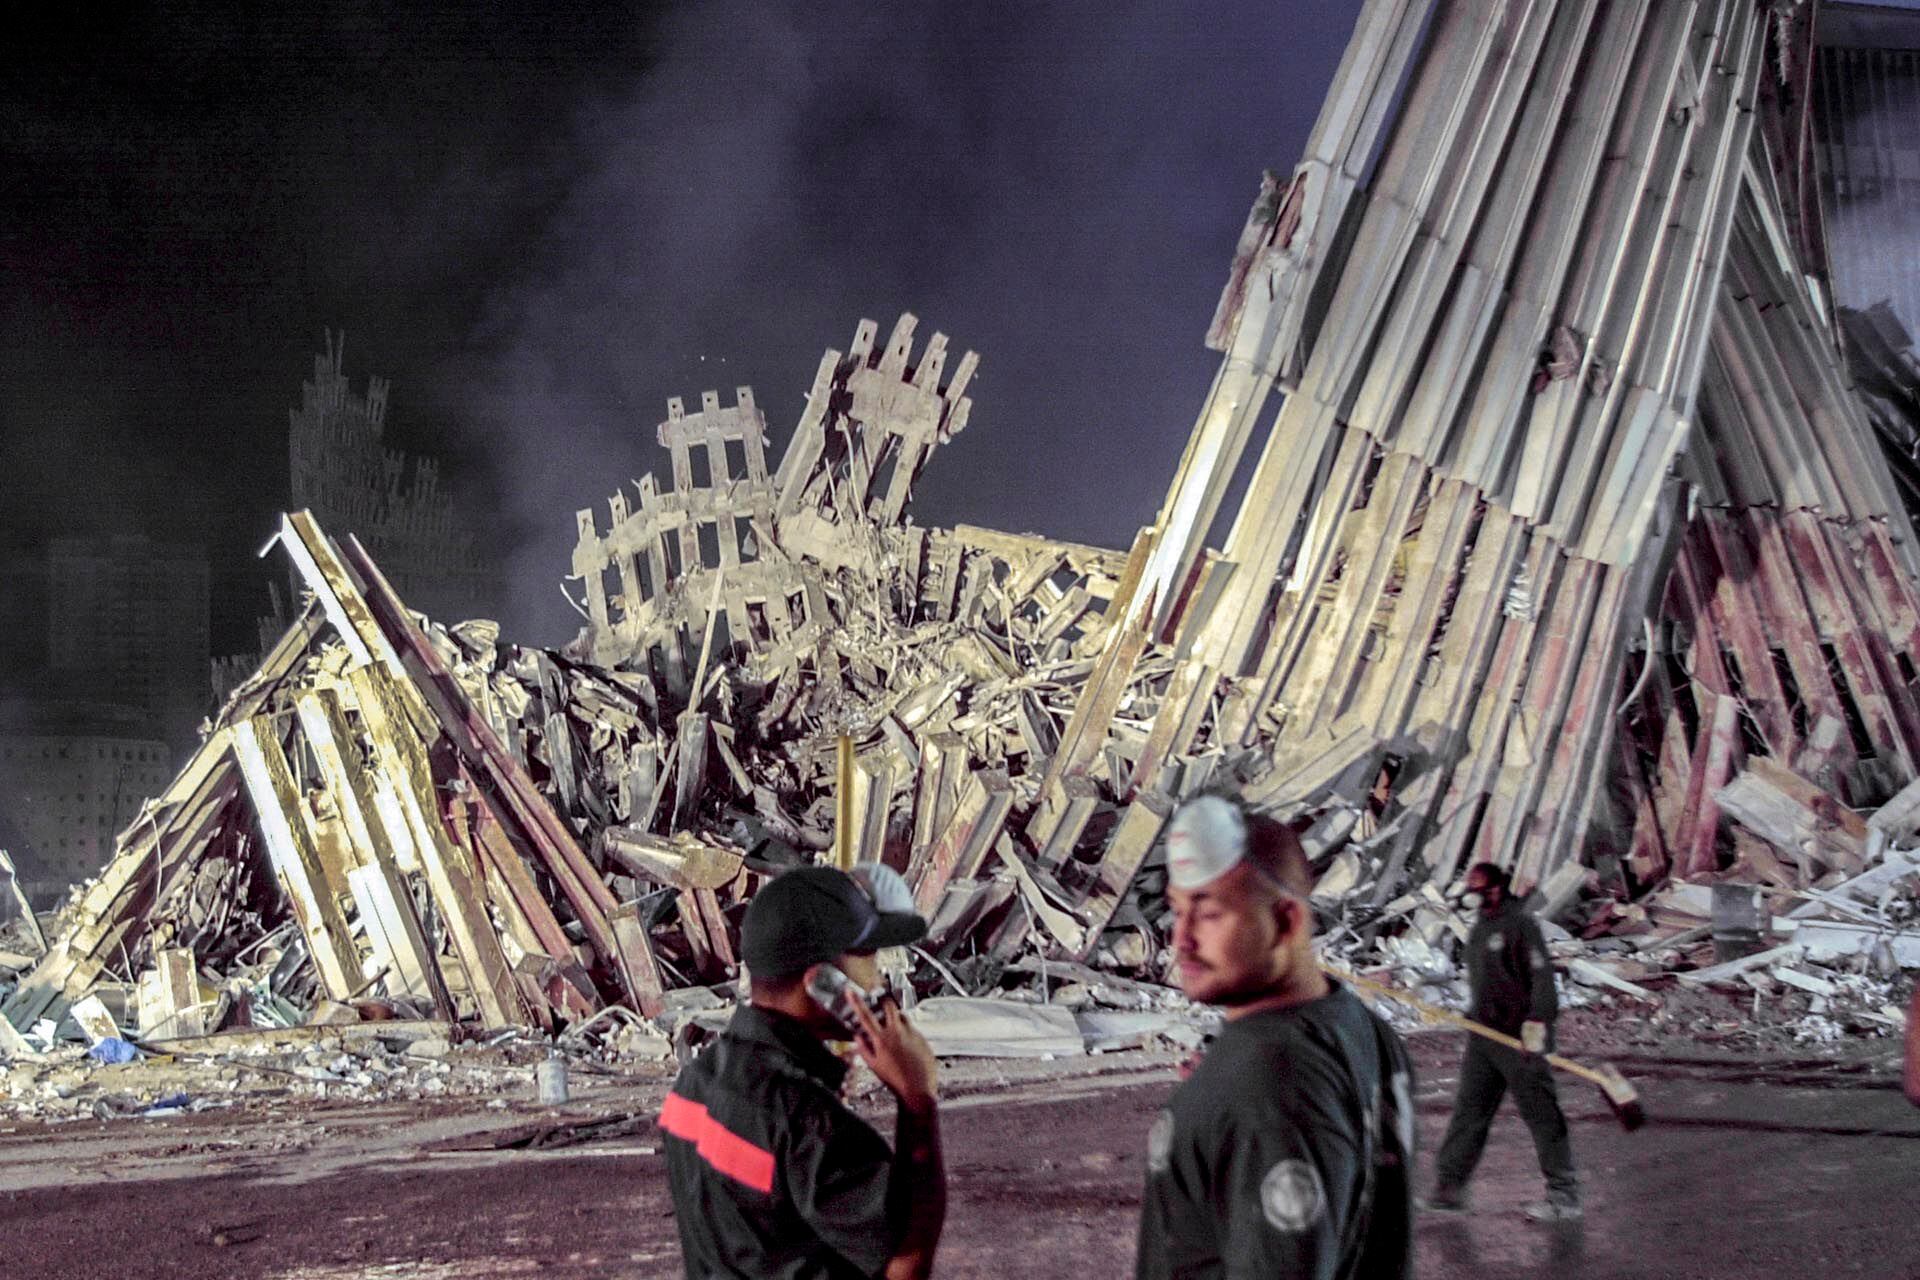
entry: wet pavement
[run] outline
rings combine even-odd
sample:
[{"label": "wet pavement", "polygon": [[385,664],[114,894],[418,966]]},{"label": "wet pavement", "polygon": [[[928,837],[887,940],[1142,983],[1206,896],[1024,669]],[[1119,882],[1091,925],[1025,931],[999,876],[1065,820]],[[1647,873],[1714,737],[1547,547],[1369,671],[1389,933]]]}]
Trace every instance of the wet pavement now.
[{"label": "wet pavement", "polygon": [[[118,1121],[0,1135],[0,1237],[9,1276],[67,1275],[81,1259],[108,1259],[121,1275],[349,1280],[357,1277],[679,1276],[678,1257],[657,1142],[643,1127],[572,1146],[525,1150],[524,1139],[568,1118],[518,1105],[502,1112],[407,1106],[318,1108],[283,1117]],[[1551,1276],[1555,1278],[1920,1277],[1920,1235],[1910,1207],[1920,1164],[1920,1112],[1906,1104],[1888,1071],[1814,1061],[1758,1063],[1667,1058],[1620,1059],[1645,1096],[1652,1122],[1639,1133],[1623,1133],[1594,1089],[1571,1082],[1562,1085],[1588,1198],[1584,1222],[1544,1228],[1519,1212],[1541,1190],[1529,1138],[1509,1109],[1496,1124],[1468,1218],[1424,1218],[1418,1231],[1420,1280]],[[954,1204],[937,1274],[947,1280],[1063,1275],[1085,1280],[1129,1275],[1144,1135],[1172,1080],[1164,1061],[1137,1060],[1103,1077],[1060,1080],[1013,1072],[1011,1085],[951,1099],[945,1111]],[[1421,1141],[1430,1154],[1445,1124],[1457,1039],[1419,1036]],[[658,1083],[608,1093],[569,1114],[574,1121],[657,1105]]]}]

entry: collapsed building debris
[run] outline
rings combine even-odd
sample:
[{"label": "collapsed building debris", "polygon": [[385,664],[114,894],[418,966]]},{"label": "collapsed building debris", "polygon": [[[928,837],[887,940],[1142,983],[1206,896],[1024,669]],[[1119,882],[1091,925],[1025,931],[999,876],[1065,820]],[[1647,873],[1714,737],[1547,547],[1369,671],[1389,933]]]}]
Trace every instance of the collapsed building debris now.
[{"label": "collapsed building debris", "polygon": [[[914,479],[969,420],[972,353],[947,373],[944,336],[915,353],[914,317],[827,354],[777,467],[751,390],[670,404],[658,434],[672,471],[575,518],[581,636],[562,652],[512,647],[485,621],[444,628],[410,612],[361,543],[294,513],[277,535],[312,599],[211,725],[199,754],[120,839],[117,859],[76,897],[3,1010],[14,1028],[47,1030],[89,992],[137,991],[141,1032],[182,1034],[360,1006],[493,1028],[581,1026],[615,1005],[662,1017],[675,993],[733,979],[739,913],[763,878],[832,850],[899,868],[933,927],[911,965],[919,992],[1065,1000],[1063,987],[1164,977],[1168,921],[1158,835],[1179,799],[1215,787],[1296,824],[1316,866],[1329,948],[1440,985],[1465,928],[1445,890],[1472,861],[1495,861],[1538,890],[1571,980],[1624,1000],[1766,973],[1788,996],[1834,1001],[1849,980],[1811,965],[1920,961],[1907,910],[1910,782],[1920,771],[1920,602],[1913,530],[1883,448],[1911,447],[1911,380],[1860,396],[1820,291],[1804,154],[1804,10],[1747,3],[1469,6],[1369,0],[1299,169],[1262,186],[1208,338],[1224,359],[1159,515],[1125,553],[978,528],[921,529],[907,515]],[[1666,918],[1714,879],[1783,895],[1761,929],[1793,940],[1736,957],[1706,910],[1695,925]],[[954,1005],[951,1016],[996,1042],[1066,1043],[1063,1020]],[[1223,547],[1205,544],[1275,393],[1281,397]]]},{"label": "collapsed building debris", "polygon": [[[734,408],[685,415],[674,401],[662,431],[676,475],[671,498],[643,482],[634,512],[616,495],[606,537],[584,517],[578,556],[592,623],[567,653],[509,648],[489,622],[442,628],[410,613],[356,538],[336,545],[306,512],[287,516],[278,537],[311,595],[304,613],[221,710],[193,761],[122,838],[117,860],[70,903],[60,933],[5,1005],[13,1026],[59,1015],[104,978],[135,995],[134,1020],[148,1036],[194,1034],[373,1000],[406,1014],[548,1029],[588,1019],[616,1001],[659,1016],[669,986],[725,981],[733,972],[739,910],[754,883],[832,843],[836,748],[842,733],[855,738],[852,854],[900,866],[936,925],[926,949],[936,965],[983,929],[995,932],[1000,965],[1019,956],[1028,919],[1044,920],[1084,956],[1100,936],[1075,921],[1072,895],[1038,859],[1021,861],[1005,824],[1050,754],[1077,682],[1089,669],[1124,559],[1112,552],[978,529],[920,531],[903,518],[907,487],[934,445],[964,424],[972,356],[941,386],[941,336],[909,367],[914,319],[905,317],[882,352],[864,324],[849,355],[828,353],[813,403],[777,476],[763,462],[765,429],[746,391]],[[694,449],[709,460],[711,483],[695,483]]]}]

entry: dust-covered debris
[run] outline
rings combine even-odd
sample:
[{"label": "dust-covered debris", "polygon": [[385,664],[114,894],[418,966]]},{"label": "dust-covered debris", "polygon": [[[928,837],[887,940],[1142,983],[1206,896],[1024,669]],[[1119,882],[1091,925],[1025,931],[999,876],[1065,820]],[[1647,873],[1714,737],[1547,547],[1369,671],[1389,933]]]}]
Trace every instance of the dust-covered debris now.
[{"label": "dust-covered debris", "polygon": [[[921,528],[908,514],[914,481],[969,423],[977,362],[904,316],[883,344],[871,321],[823,359],[778,463],[752,391],[670,401],[658,434],[672,469],[577,515],[570,590],[586,625],[564,650],[520,648],[482,619],[446,627],[411,612],[354,532],[290,513],[276,538],[308,592],[297,619],[208,724],[202,747],[32,949],[9,942],[8,1054],[66,1053],[77,1003],[95,994],[114,1028],[150,1045],[221,1031],[389,1018],[691,1052],[738,997],[737,925],[756,886],[802,861],[885,862],[903,873],[932,932],[885,966],[906,994],[1039,1008],[1061,1038],[1189,1037],[1187,1020],[1093,1018],[1168,975],[1170,928],[1160,831],[1182,798],[1219,789],[1295,826],[1320,878],[1312,897],[1329,954],[1443,1003],[1458,999],[1464,920],[1448,893],[1472,861],[1496,861],[1537,894],[1570,1006],[1622,1004],[1695,1027],[1698,1001],[1741,1002],[1699,1035],[1805,1018],[1808,1036],[1891,1029],[1889,982],[1920,957],[1908,853],[1920,824],[1920,707],[1909,688],[1920,607],[1913,526],[1890,465],[1911,472],[1913,360],[1878,316],[1848,321],[1864,391],[1848,381],[1813,262],[1807,168],[1782,151],[1811,134],[1796,79],[1812,27],[1775,5],[1664,6],[1629,34],[1619,7],[1533,12],[1529,38],[1498,49],[1422,6],[1371,0],[1298,170],[1262,183],[1207,339],[1224,360],[1161,510],[1124,552],[975,527]],[[1261,442],[1223,546],[1208,540],[1256,438]],[[1596,177],[1622,147],[1643,167],[1632,183]]]}]

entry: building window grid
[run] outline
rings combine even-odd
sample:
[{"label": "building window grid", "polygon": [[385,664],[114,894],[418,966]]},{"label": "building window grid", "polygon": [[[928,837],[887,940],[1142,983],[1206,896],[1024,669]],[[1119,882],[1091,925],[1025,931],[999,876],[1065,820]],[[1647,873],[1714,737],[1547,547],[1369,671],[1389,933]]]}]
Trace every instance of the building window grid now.
[{"label": "building window grid", "polygon": [[1920,226],[1920,132],[1896,123],[1914,117],[1920,107],[1920,56],[1913,51],[1881,51],[1827,48],[1819,52],[1815,127],[1825,164],[1825,189],[1836,290],[1844,304],[1865,305],[1888,298],[1908,328],[1920,330],[1920,266],[1907,255],[1874,252],[1876,245],[1911,242]]}]

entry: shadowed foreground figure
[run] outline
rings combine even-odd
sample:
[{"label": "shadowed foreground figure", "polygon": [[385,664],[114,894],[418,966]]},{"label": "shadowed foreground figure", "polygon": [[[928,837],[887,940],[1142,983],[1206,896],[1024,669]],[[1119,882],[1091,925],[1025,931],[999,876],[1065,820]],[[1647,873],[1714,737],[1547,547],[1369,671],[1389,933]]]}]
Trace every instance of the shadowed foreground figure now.
[{"label": "shadowed foreground figure", "polygon": [[1166,837],[1180,983],[1190,998],[1223,1007],[1227,1025],[1151,1127],[1136,1267],[1137,1280],[1231,1277],[1237,1280],[1401,1280],[1412,1275],[1409,1178],[1413,1143],[1412,1074],[1400,1039],[1352,993],[1323,974],[1311,949],[1310,871],[1292,831],[1220,797],[1207,795],[1182,806]]},{"label": "shadowed foreground figure", "polygon": [[1541,1055],[1552,1050],[1558,1008],[1552,968],[1538,922],[1509,893],[1508,874],[1494,863],[1478,863],[1466,874],[1464,902],[1481,910],[1466,943],[1471,1019],[1523,1040],[1531,1052],[1498,1045],[1478,1036],[1468,1036],[1454,1111],[1436,1160],[1436,1187],[1423,1206],[1437,1212],[1463,1212],[1468,1208],[1467,1184],[1481,1156],[1501,1099],[1509,1089],[1532,1136],[1547,1185],[1546,1200],[1527,1207],[1527,1217],[1545,1221],[1576,1219],[1582,1214],[1567,1122],[1559,1104],[1552,1069]]},{"label": "shadowed foreground figure", "polygon": [[[877,949],[916,941],[925,934],[925,920],[897,906],[887,883],[862,885],[837,868],[805,867],[782,874],[755,893],[742,925],[742,955],[752,974],[752,1003],[681,1072],[661,1112],[670,1185],[688,1280],[925,1280],[944,1223],[946,1191],[936,1108],[936,1064],[927,1043],[889,997],[872,1009],[856,999],[844,1011],[851,1025],[809,995],[809,980],[831,965],[864,991],[878,985]],[[841,1102],[839,1092],[848,1068],[823,1042],[848,1039],[898,1101],[895,1150]]]}]

